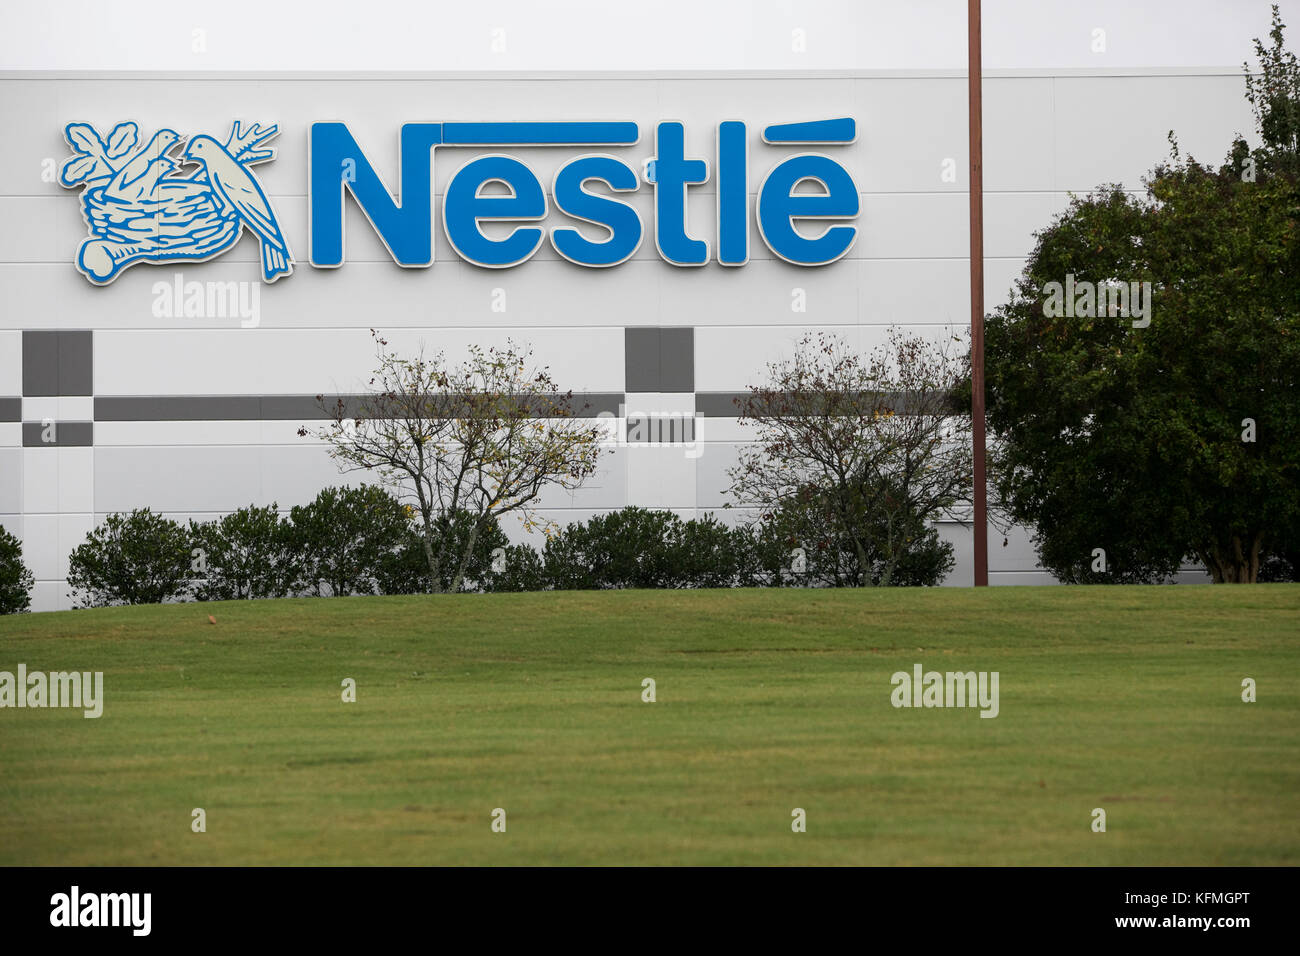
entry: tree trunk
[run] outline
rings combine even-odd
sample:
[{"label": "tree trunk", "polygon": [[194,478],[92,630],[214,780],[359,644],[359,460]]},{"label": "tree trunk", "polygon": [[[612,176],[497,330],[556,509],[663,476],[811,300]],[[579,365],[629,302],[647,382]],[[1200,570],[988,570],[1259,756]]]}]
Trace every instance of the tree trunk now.
[{"label": "tree trunk", "polygon": [[880,584],[883,587],[892,586],[892,577],[901,556],[895,554],[883,565]]},{"label": "tree trunk", "polygon": [[866,551],[861,542],[856,536],[853,540],[855,551],[858,562],[860,586],[865,587],[869,587],[874,586],[871,577],[871,570]]},{"label": "tree trunk", "polygon": [[431,518],[427,512],[423,512],[422,516],[424,528],[424,534],[421,539],[429,572],[429,582],[432,593],[441,593],[439,561],[432,547],[432,540],[433,530]]},{"label": "tree trunk", "polygon": [[1201,554],[1214,583],[1257,583],[1263,535],[1261,531],[1251,535],[1249,546],[1245,546],[1241,536],[1235,534],[1226,542],[1227,548],[1221,548],[1218,541],[1213,542],[1207,550]]},{"label": "tree trunk", "polygon": [[475,521],[471,527],[466,547],[462,554],[450,589],[451,593],[458,593],[460,588],[469,559],[473,552],[481,522],[480,519]]}]

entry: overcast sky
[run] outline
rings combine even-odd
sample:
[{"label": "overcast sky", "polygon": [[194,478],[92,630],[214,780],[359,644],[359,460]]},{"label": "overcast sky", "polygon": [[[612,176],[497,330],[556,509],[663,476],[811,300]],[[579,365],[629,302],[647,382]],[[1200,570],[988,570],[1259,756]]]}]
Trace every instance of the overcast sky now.
[{"label": "overcast sky", "polygon": [[[963,69],[965,64],[966,0],[653,0],[473,0],[453,3],[434,0],[226,0],[211,4],[169,0],[6,0],[0,18],[0,70],[414,70]],[[985,69],[1039,68],[1239,67],[1251,54],[1250,37],[1267,35],[1269,16],[1268,0],[983,0]],[[1300,34],[1300,0],[1281,0],[1284,19]],[[796,51],[799,29],[806,49]]]}]

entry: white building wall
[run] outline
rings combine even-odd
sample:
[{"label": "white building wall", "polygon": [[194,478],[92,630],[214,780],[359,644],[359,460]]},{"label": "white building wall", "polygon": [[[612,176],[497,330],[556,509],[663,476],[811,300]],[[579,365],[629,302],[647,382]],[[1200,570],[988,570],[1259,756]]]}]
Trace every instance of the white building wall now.
[{"label": "white building wall", "polygon": [[[393,343],[461,353],[469,342],[529,341],[563,386],[648,411],[690,410],[713,394],[741,392],[808,330],[828,330],[867,350],[895,323],[935,335],[968,324],[966,85],[956,72],[862,73],[803,74],[382,76],[0,74],[0,222],[0,523],[17,533],[38,581],[33,607],[65,608],[67,554],[106,513],[146,505],[178,517],[212,516],[252,502],[291,506],[342,480],[320,446],[295,434],[299,424],[267,398],[361,391],[373,357],[368,329],[382,329]],[[679,269],[659,260],[650,234],[632,261],[607,270],[584,269],[561,260],[547,244],[520,268],[487,271],[459,261],[438,226],[432,269],[395,267],[360,211],[349,201],[345,266],[317,271],[306,264],[307,129],[315,121],[344,121],[388,184],[396,185],[398,131],[402,122],[622,119],[640,123],[638,146],[606,149],[636,167],[653,153],[653,125],[668,118],[685,122],[688,154],[713,161],[717,123],[734,118],[748,123],[751,194],[774,163],[801,149],[761,144],[764,125],[842,116],[858,120],[856,144],[821,148],[849,168],[861,191],[860,238],[845,259],[824,268],[799,268],[775,259],[753,229],[749,265]],[[72,266],[84,229],[78,192],[62,189],[47,173],[67,156],[62,127],[81,120],[106,128],[129,118],[142,129],[224,134],[234,119],[280,124],[277,160],[257,167],[299,261],[293,277],[259,290],[259,327],[243,328],[238,317],[155,317],[153,285],[181,273],[186,281],[256,281],[257,243],[247,234],[232,252],[210,263],[132,267],[106,288],[92,287]],[[1218,162],[1233,136],[1252,128],[1239,73],[1174,70],[1019,72],[985,77],[986,308],[1002,303],[1040,229],[1077,193],[1111,181],[1139,190],[1141,175],[1168,154],[1167,131],[1176,129],[1183,152]],[[547,495],[545,513],[564,522],[628,504],[671,508],[688,517],[721,507],[740,432],[733,418],[707,417],[698,458],[675,448],[618,448],[599,475],[575,495]],[[629,379],[628,327],[692,329],[686,390],[657,392]],[[68,361],[89,350],[89,387],[54,395],[24,394],[24,332],[89,332],[57,341]],[[1047,583],[1025,533],[991,536],[990,577],[993,583]],[[200,398],[201,420],[118,420],[123,398]],[[688,228],[697,237],[712,238],[715,203],[712,183],[691,187]],[[511,149],[546,182],[576,149]],[[450,175],[474,151],[442,147],[434,153],[436,204]],[[971,583],[970,530],[945,525],[960,560],[948,584]],[[24,445],[24,424],[59,421],[60,446]],[[650,229],[651,190],[644,186],[632,198]],[[806,313],[790,309],[795,287],[806,291]],[[507,312],[491,310],[495,289],[505,289]],[[955,164],[956,182],[943,181],[945,160]]]}]

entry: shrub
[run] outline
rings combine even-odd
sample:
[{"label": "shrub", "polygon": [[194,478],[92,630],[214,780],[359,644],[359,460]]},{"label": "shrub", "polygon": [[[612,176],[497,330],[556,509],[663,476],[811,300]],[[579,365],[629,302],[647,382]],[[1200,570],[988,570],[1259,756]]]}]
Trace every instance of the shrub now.
[{"label": "shrub", "polygon": [[1270,539],[1270,544],[1266,552],[1262,557],[1257,580],[1261,582],[1300,582],[1300,534],[1297,530],[1284,528],[1274,532]]},{"label": "shrub", "polygon": [[536,549],[526,544],[506,545],[502,554],[501,571],[493,571],[485,576],[481,584],[483,590],[491,592],[522,592],[547,590],[553,587],[542,556]]},{"label": "shrub", "polygon": [[658,588],[674,586],[675,576],[668,544],[670,535],[676,535],[681,519],[671,512],[650,510],[634,506],[592,517],[586,524],[572,523],[547,542],[543,556],[547,575],[555,589]]},{"label": "shrub", "polygon": [[525,590],[530,582],[539,580],[556,589],[678,588],[725,587],[757,583],[751,535],[745,529],[730,529],[712,516],[684,521],[673,512],[632,507],[591,518],[586,524],[572,523],[549,540],[537,562],[521,553],[510,552],[507,557],[511,564],[510,586]]},{"label": "shrub", "polygon": [[413,527],[408,529],[400,544],[393,550],[381,556],[378,563],[375,576],[375,587],[378,593],[388,595],[430,593],[428,563],[425,555],[422,535]]},{"label": "shrub", "polygon": [[277,503],[264,507],[249,505],[219,519],[203,523],[189,522],[193,546],[201,552],[197,557],[200,578],[195,587],[196,596],[201,600],[249,599],[283,597],[292,590],[301,572],[300,563],[295,554],[291,525],[279,515]]},{"label": "shrub", "polygon": [[0,614],[22,613],[30,609],[30,593],[34,583],[33,575],[22,560],[22,546],[18,538],[0,526]]},{"label": "shrub", "polygon": [[375,594],[391,554],[409,541],[411,511],[388,492],[377,486],[363,485],[356,488],[344,486],[323,489],[310,504],[293,507],[290,512],[291,530],[288,536],[300,562],[297,587],[319,595]]},{"label": "shrub", "polygon": [[676,523],[675,533],[668,543],[673,586],[693,588],[721,588],[753,583],[752,543],[746,529],[727,527],[710,513],[701,518]]},{"label": "shrub", "polygon": [[113,514],[88,534],[86,540],[72,552],[69,562],[68,584],[74,593],[74,605],[81,607],[160,603],[185,595],[189,591],[192,559],[190,538],[182,524],[143,508],[124,514]]},{"label": "shrub", "polygon": [[[381,559],[377,579],[378,590],[384,594],[430,593],[429,569],[424,547],[423,529],[417,524],[410,524],[401,545]],[[482,523],[466,562],[465,572],[460,587],[461,591],[488,590],[494,573],[491,569],[495,550],[508,547],[508,541],[495,519],[490,517]],[[435,531],[439,538],[450,533],[452,539],[448,544],[447,553],[456,556],[465,555],[473,516],[461,511],[454,522],[444,515],[435,522]],[[455,564],[440,566],[440,593],[450,590],[457,571]],[[438,540],[432,546],[438,550]]]},{"label": "shrub", "polygon": [[[935,527],[930,526],[921,528],[909,544],[894,571],[891,584],[895,586],[918,587],[939,585],[955,566],[954,547],[949,543],[941,540]],[[880,572],[878,568],[873,571],[873,585],[881,584]]]},{"label": "shrub", "polygon": [[743,587],[769,587],[798,586],[806,583],[804,576],[797,576],[791,572],[791,566],[793,546],[784,539],[771,533],[765,524],[751,524],[738,527],[734,532],[737,540],[738,568],[737,585]]},{"label": "shrub", "polygon": [[[789,500],[765,518],[758,532],[757,550],[770,584],[804,584],[835,587],[859,586],[868,580],[874,586],[935,586],[956,566],[952,545],[939,539],[937,531],[916,510],[907,508],[867,516],[863,522],[871,529],[867,540],[893,540],[889,550],[893,561],[884,553],[873,548],[859,552],[852,538],[844,534],[828,499],[814,493]],[[802,555],[803,571],[797,570],[795,555]]]}]

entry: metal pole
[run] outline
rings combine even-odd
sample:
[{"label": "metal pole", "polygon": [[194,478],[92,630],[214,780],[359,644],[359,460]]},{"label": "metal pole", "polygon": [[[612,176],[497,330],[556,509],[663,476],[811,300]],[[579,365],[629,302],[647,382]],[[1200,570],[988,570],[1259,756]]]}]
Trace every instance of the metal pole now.
[{"label": "metal pole", "polygon": [[982,132],[982,113],[981,0],[968,0],[968,84],[969,106],[970,223],[971,343],[974,505],[974,585],[981,588],[988,585],[987,509],[985,463],[985,442],[983,257]]}]

